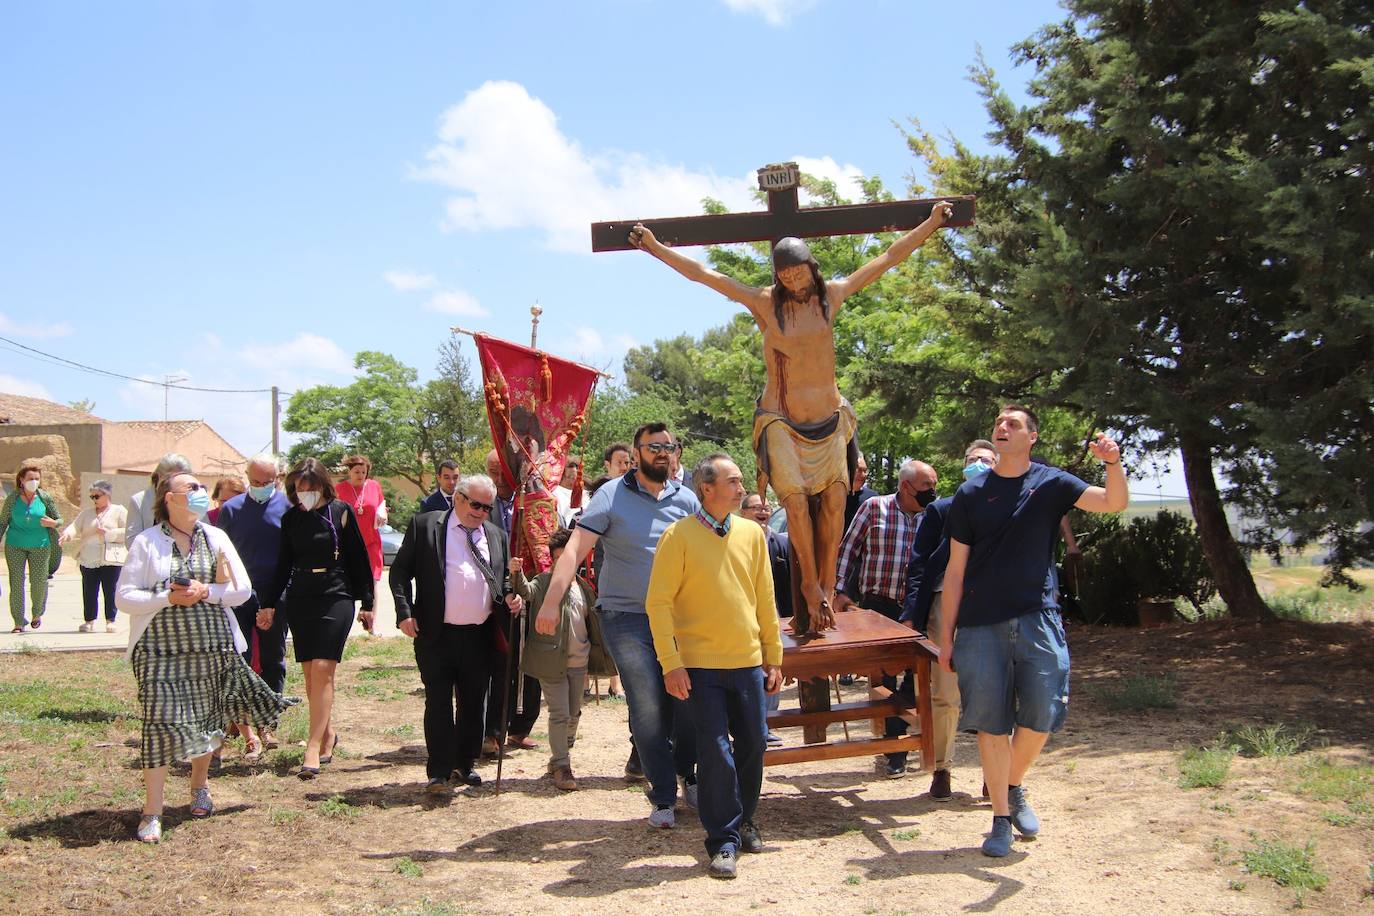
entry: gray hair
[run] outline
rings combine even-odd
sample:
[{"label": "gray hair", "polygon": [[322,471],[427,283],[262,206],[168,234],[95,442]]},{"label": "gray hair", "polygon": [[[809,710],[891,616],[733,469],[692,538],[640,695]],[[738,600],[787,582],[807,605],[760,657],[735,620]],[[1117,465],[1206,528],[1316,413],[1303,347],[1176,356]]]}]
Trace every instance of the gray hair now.
[{"label": "gray hair", "polygon": [[458,487],[459,490],[464,491],[465,495],[467,490],[472,487],[479,487],[483,488],[488,492],[494,495],[496,494],[496,487],[492,478],[486,474],[474,473],[461,478]]},{"label": "gray hair", "polygon": [[102,479],[94,482],[89,489],[94,490],[98,490],[104,492],[107,496],[113,493],[113,485],[107,480]]},{"label": "gray hair", "polygon": [[692,474],[693,488],[700,499],[702,495],[702,486],[708,484],[714,484],[719,476],[718,461],[723,460],[734,460],[725,452],[713,452],[699,460]]},{"label": "gray hair", "polygon": [[917,474],[923,470],[931,470],[930,465],[916,459],[906,459],[899,468],[899,482],[907,482],[913,480]]},{"label": "gray hair", "polygon": [[193,473],[190,461],[187,457],[179,453],[166,453],[158,462],[153,472],[154,476],[160,481],[169,475],[179,473]]},{"label": "gray hair", "polygon": [[273,468],[275,473],[280,474],[283,469],[283,464],[280,457],[271,453],[264,452],[260,452],[247,460],[245,468],[258,464],[269,466]]}]

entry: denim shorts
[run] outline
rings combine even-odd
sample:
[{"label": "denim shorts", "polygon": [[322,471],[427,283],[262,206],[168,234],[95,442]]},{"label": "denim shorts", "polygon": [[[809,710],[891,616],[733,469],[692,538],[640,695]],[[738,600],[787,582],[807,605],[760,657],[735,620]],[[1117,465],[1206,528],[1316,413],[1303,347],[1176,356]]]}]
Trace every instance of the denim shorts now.
[{"label": "denim shorts", "polygon": [[1044,609],[994,624],[957,627],[952,660],[958,677],[961,700],[959,727],[961,731],[1011,735],[1014,726],[1046,733],[1058,732],[1065,722],[1068,701],[1070,660],[1062,622],[1058,610]]}]

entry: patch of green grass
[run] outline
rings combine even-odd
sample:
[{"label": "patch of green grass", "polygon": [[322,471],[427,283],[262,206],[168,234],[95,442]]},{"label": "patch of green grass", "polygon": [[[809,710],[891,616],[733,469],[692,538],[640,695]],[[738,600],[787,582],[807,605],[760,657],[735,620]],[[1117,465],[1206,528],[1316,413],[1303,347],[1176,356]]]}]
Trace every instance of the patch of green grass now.
[{"label": "patch of green grass", "polygon": [[309,713],[305,703],[300,703],[286,711],[281,718],[277,732],[278,738],[281,745],[293,745],[306,740],[309,734]]},{"label": "patch of green grass", "polygon": [[410,723],[405,723],[384,730],[384,734],[391,737],[402,738],[408,738],[415,737],[417,733],[415,726]]},{"label": "patch of green grass", "polygon": [[350,818],[355,817],[361,812],[358,808],[350,804],[340,795],[334,795],[320,804],[318,810],[321,815],[332,818]]},{"label": "patch of green grass", "polygon": [[1065,766],[1065,772],[1071,775],[1074,774],[1076,770],[1078,765],[1078,760],[1068,762]]},{"label": "patch of green grass", "polygon": [[1320,818],[1333,826],[1340,827],[1348,827],[1355,823],[1356,819],[1355,815],[1331,810],[1321,812]]},{"label": "patch of green grass", "polygon": [[358,658],[365,658],[376,662],[389,661],[414,663],[413,644],[408,638],[375,638],[351,639],[347,642],[343,658],[345,662]]},{"label": "patch of green grass", "polygon": [[921,835],[921,831],[916,828],[903,829],[895,830],[891,835],[893,839],[906,841],[918,839]]},{"label": "patch of green grass", "polygon": [[1178,784],[1182,788],[1188,789],[1205,787],[1218,788],[1223,785],[1228,775],[1230,766],[1235,754],[1234,748],[1223,746],[1211,747],[1189,748],[1182,755],[1179,762],[1180,776]]},{"label": "patch of green grass", "polygon": [[36,655],[43,654],[46,650],[33,643],[21,643],[16,654],[25,655]]},{"label": "patch of green grass", "polygon": [[290,746],[292,747],[280,747],[268,753],[267,760],[268,764],[274,767],[294,767],[302,764],[304,753],[304,747]]},{"label": "patch of green grass", "polygon": [[844,877],[844,884],[852,886],[856,886],[862,883],[862,879],[859,875],[851,874]]},{"label": "patch of green grass", "polygon": [[1246,882],[1238,879],[1231,879],[1229,882],[1229,889],[1237,892],[1245,890]]},{"label": "patch of green grass", "polygon": [[1158,675],[1140,671],[1119,677],[1114,683],[1098,685],[1088,689],[1090,694],[1114,712],[1132,712],[1150,709],[1177,709],[1177,681],[1172,672]]},{"label": "patch of green grass", "polygon": [[274,826],[284,826],[295,822],[303,816],[303,812],[295,809],[287,808],[273,808],[270,812],[270,817],[271,821]]},{"label": "patch of green grass", "polygon": [[344,689],[350,694],[359,697],[380,699],[388,696],[392,692],[377,683],[363,683],[350,685]]},{"label": "patch of green grass", "polygon": [[1255,848],[1242,853],[1242,864],[1246,871],[1257,876],[1271,878],[1280,886],[1294,889],[1298,895],[1297,903],[1301,907],[1305,891],[1322,891],[1329,881],[1328,876],[1317,868],[1314,842],[1308,841],[1302,848],[1279,841],[1257,840]]},{"label": "patch of green grass", "polygon": [[1312,726],[1304,724],[1293,725],[1280,723],[1272,725],[1257,726],[1253,725],[1241,727],[1228,734],[1228,743],[1234,744],[1243,757],[1286,757],[1295,755],[1307,747],[1315,731]]},{"label": "patch of green grass", "polygon": [[400,667],[388,666],[382,667],[372,667],[364,668],[358,672],[358,679],[364,681],[372,681],[392,679],[404,676],[413,673]]},{"label": "patch of green grass", "polygon": [[424,872],[422,867],[408,855],[399,859],[393,868],[396,873],[409,878],[418,878],[423,877]]},{"label": "patch of green grass", "polygon": [[1215,803],[1211,806],[1213,811],[1221,814],[1230,815],[1234,813],[1234,809],[1230,804],[1224,803]]},{"label": "patch of green grass", "polygon": [[1328,757],[1320,757],[1308,761],[1300,768],[1297,791],[1323,802],[1343,801],[1350,805],[1367,801],[1374,792],[1374,766],[1339,763]]}]

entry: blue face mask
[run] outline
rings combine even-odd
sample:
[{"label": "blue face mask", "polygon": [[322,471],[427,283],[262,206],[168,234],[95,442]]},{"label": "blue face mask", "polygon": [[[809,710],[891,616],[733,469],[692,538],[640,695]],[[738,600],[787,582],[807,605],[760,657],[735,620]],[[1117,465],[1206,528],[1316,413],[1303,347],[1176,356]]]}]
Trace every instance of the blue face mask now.
[{"label": "blue face mask", "polygon": [[187,505],[189,510],[196,514],[197,517],[202,517],[209,511],[211,502],[209,493],[203,488],[189,492],[187,495]]},{"label": "blue face mask", "polygon": [[262,486],[251,486],[248,491],[252,499],[261,503],[267,502],[274,493],[276,489],[274,483]]},{"label": "blue face mask", "polygon": [[961,472],[966,480],[973,480],[989,472],[992,469],[987,465],[979,461],[975,461],[965,466]]}]

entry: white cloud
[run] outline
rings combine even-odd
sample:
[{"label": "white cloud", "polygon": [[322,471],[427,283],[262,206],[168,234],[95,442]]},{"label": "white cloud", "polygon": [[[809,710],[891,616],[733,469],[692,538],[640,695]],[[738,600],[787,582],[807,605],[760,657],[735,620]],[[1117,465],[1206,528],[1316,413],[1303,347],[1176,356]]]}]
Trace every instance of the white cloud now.
[{"label": "white cloud", "polygon": [[615,375],[621,375],[621,362],[627,351],[640,345],[632,336],[624,333],[614,335],[608,339],[597,329],[586,326],[578,326],[573,329],[572,336],[567,348],[571,358],[582,363],[600,368],[609,366],[608,371]]},{"label": "white cloud", "polygon": [[726,6],[734,12],[759,15],[769,24],[775,26],[784,25],[788,19],[809,9],[816,5],[817,0],[724,0]]},{"label": "white cloud", "polygon": [[850,163],[840,165],[830,156],[819,158],[803,156],[794,156],[791,161],[795,161],[802,172],[816,178],[833,181],[841,197],[857,201],[861,192],[859,181],[865,177],[863,171],[857,166]]},{"label": "white cloud", "polygon": [[466,317],[483,317],[489,314],[487,310],[481,306],[477,299],[467,292],[457,289],[445,289],[437,292],[425,303],[425,308],[430,311],[442,314]]},{"label": "white cloud", "polygon": [[732,209],[757,209],[750,192],[756,183],[753,175],[723,177],[651,159],[641,154],[606,150],[590,151],[559,130],[555,113],[518,83],[493,81],[483,84],[442,115],[438,143],[426,152],[426,164],[414,170],[414,175],[457,192],[446,202],[444,229],[467,230],[535,228],[542,231],[550,248],[589,253],[589,224],[597,220],[699,214],[703,197],[719,199]]},{"label": "white cloud", "polygon": [[0,374],[0,392],[52,401],[54,399],[50,392],[41,384],[30,380],[18,378],[7,374]]},{"label": "white cloud", "polygon": [[35,339],[49,339],[65,337],[73,334],[73,328],[69,322],[61,321],[50,323],[30,323],[14,321],[4,314],[0,312],[0,334],[4,334]]},{"label": "white cloud", "polygon": [[244,347],[241,353],[243,360],[250,365],[263,370],[277,370],[287,366],[292,370],[316,370],[333,373],[347,373],[353,370],[352,359],[334,340],[303,331],[288,341],[278,344]]},{"label": "white cloud", "polygon": [[437,286],[437,280],[433,275],[416,273],[412,271],[398,270],[384,272],[384,278],[397,292],[410,292],[431,289]]}]

